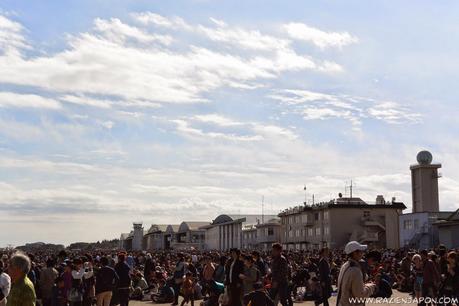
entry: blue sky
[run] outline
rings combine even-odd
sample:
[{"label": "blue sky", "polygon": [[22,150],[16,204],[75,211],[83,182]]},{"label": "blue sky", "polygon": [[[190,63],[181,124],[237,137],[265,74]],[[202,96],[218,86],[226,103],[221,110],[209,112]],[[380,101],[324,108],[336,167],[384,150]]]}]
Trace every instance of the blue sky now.
[{"label": "blue sky", "polygon": [[0,210],[0,242],[15,244],[31,241],[69,242],[82,240],[89,241],[115,237],[121,232],[129,230],[132,221],[142,220],[147,227],[153,223],[177,223],[183,220],[210,220],[220,213],[259,213],[262,195],[266,199],[268,211],[273,213],[303,201],[303,184],[308,185],[308,195],[324,201],[335,197],[352,178],[356,183],[355,194],[369,201],[382,194],[389,199],[394,196],[411,207],[409,167],[419,150],[428,149],[443,166],[440,185],[442,209],[456,209],[459,189],[458,127],[458,64],[456,57],[459,50],[458,4],[453,1],[434,2],[426,1],[322,1],[313,3],[299,1],[1,1],[0,5]]}]

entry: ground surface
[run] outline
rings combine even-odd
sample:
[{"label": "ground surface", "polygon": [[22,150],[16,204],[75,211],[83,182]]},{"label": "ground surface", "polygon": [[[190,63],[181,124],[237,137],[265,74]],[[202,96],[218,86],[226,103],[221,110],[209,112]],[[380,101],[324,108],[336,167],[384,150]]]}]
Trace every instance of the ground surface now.
[{"label": "ground surface", "polygon": [[[399,304],[402,305],[407,305],[407,303],[403,301],[399,300],[397,304],[396,299],[396,298],[401,299],[408,299],[409,295],[406,293],[401,293],[397,291],[394,290],[392,298],[394,298],[394,299],[393,303],[372,303],[375,305],[379,305],[383,306]],[[156,305],[171,305],[169,304],[155,304],[151,302],[134,302],[132,301],[128,304],[131,306],[135,306]],[[312,302],[302,302],[300,303],[295,303],[295,305],[303,305],[312,306],[315,304]],[[336,298],[334,295],[329,301],[330,305],[336,305]],[[199,306],[200,301],[196,301],[194,306]],[[368,306],[371,303],[367,303]]]}]

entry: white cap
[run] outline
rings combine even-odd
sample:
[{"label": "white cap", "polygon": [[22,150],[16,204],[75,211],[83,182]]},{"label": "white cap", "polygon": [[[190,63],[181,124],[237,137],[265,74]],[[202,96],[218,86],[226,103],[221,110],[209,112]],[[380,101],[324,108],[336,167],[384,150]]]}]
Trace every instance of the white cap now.
[{"label": "white cap", "polygon": [[350,254],[354,252],[355,251],[359,250],[363,251],[367,249],[367,245],[363,245],[359,243],[356,241],[349,241],[351,242],[347,243],[344,250],[346,254]]}]

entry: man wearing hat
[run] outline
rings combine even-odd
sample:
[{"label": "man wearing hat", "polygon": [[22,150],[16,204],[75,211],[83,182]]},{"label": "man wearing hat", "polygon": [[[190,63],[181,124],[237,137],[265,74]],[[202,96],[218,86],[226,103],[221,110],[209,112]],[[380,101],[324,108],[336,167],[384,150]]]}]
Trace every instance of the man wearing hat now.
[{"label": "man wearing hat", "polygon": [[[363,251],[367,249],[367,245],[363,245],[355,241],[350,241],[345,247],[345,252],[348,257],[348,261],[341,267],[338,279],[338,287],[337,306],[358,305],[363,305],[365,304],[363,299],[371,296],[375,290],[375,284],[372,283],[364,284],[363,276],[359,262],[363,256]],[[352,300],[353,298],[358,299],[362,298],[362,301]]]}]

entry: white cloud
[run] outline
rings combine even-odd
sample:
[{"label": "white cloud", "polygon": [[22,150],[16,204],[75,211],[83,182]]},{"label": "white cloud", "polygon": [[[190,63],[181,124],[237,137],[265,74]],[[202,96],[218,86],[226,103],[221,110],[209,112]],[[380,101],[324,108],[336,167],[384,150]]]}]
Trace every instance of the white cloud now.
[{"label": "white cloud", "polygon": [[[133,101],[131,106],[160,102],[193,103],[206,101],[204,94],[223,87],[233,87],[243,89],[251,89],[259,87],[264,80],[279,78],[283,72],[310,70],[319,72],[336,73],[343,69],[336,63],[317,60],[308,55],[300,55],[293,49],[288,40],[261,33],[260,31],[228,26],[220,22],[214,23],[214,27],[190,26],[180,18],[166,18],[152,13],[141,13],[134,16],[142,24],[153,24],[172,30],[177,27],[183,30],[191,31],[215,43],[205,47],[194,44],[182,36],[175,37],[173,31],[166,35],[153,30],[127,24],[118,19],[95,19],[93,31],[68,36],[68,47],[64,50],[50,55],[29,57],[18,52],[7,53],[0,57],[0,82],[14,84],[39,87],[54,92],[66,94],[71,93],[74,97],[66,96],[67,102],[84,103],[74,96],[94,95],[108,95],[115,99]],[[21,26],[3,17],[3,23],[14,28],[21,41]],[[88,99],[86,103],[99,107],[108,107],[107,103]],[[179,51],[173,45],[174,39],[187,46]],[[15,43],[10,46],[18,50],[22,45]],[[224,43],[228,48],[221,52],[220,43]],[[244,53],[239,51],[248,48],[255,52]]]},{"label": "white cloud", "polygon": [[62,101],[80,105],[96,107],[100,108],[107,109],[112,107],[113,101],[111,100],[103,100],[91,98],[83,96],[67,95],[65,95],[59,98]]},{"label": "white cloud", "polygon": [[115,123],[112,121],[106,121],[102,122],[99,124],[107,129],[112,129],[114,127]]},{"label": "white cloud", "polygon": [[151,43],[156,41],[162,43],[160,44],[168,45],[172,43],[173,39],[171,36],[166,35],[150,34],[138,28],[130,26],[122,22],[116,18],[112,18],[108,20],[97,18],[94,23],[95,23],[95,31],[102,33],[104,37],[113,42],[121,44],[126,42],[126,40],[130,38],[142,43]]},{"label": "white cloud", "polygon": [[232,120],[228,118],[221,115],[215,114],[208,114],[204,115],[197,115],[192,118],[192,119],[206,123],[210,123],[225,127],[238,126],[244,125],[244,123]]},{"label": "white cloud", "polygon": [[155,13],[149,12],[143,12],[139,13],[135,13],[131,14],[133,18],[144,25],[152,24],[161,27],[176,29],[180,28],[183,29],[191,29],[192,27],[185,22],[182,18],[176,17],[168,18]]},{"label": "white cloud", "polygon": [[395,124],[399,124],[409,122],[419,122],[422,120],[422,116],[418,113],[412,112],[408,109],[401,106],[394,102],[380,102],[375,105],[368,110],[369,115],[377,119],[385,121],[389,123]]},{"label": "white cloud", "polygon": [[302,23],[288,23],[283,26],[286,31],[290,37],[294,39],[299,40],[310,42],[322,49],[331,47],[340,48],[344,47],[344,46],[358,42],[358,38],[352,35],[347,32],[327,32],[307,25]]},{"label": "white cloud", "polygon": [[17,53],[19,49],[23,49],[30,48],[28,44],[22,33],[24,29],[20,23],[13,21],[4,16],[0,15],[0,51],[4,51],[6,53]]},{"label": "white cloud", "polygon": [[45,98],[41,96],[33,94],[21,94],[10,92],[0,92],[0,107],[9,108],[35,108],[52,109],[56,110],[61,108],[61,104],[57,101],[53,99]]},{"label": "white cloud", "polygon": [[284,110],[284,114],[293,113],[302,115],[305,120],[320,120],[341,119],[348,120],[356,131],[360,131],[363,119],[374,119],[382,121],[388,124],[417,123],[422,122],[422,117],[419,113],[413,112],[408,108],[394,102],[386,102],[376,101],[370,98],[366,98],[341,94],[328,94],[306,90],[288,89],[275,92],[267,97],[279,101],[288,108]]},{"label": "white cloud", "polygon": [[191,137],[198,137],[204,140],[217,139],[221,139],[231,141],[259,141],[263,139],[260,135],[239,135],[234,133],[230,133],[210,131],[205,131],[195,127],[192,127],[188,121],[182,119],[170,120],[177,125],[177,132],[184,136]]}]

